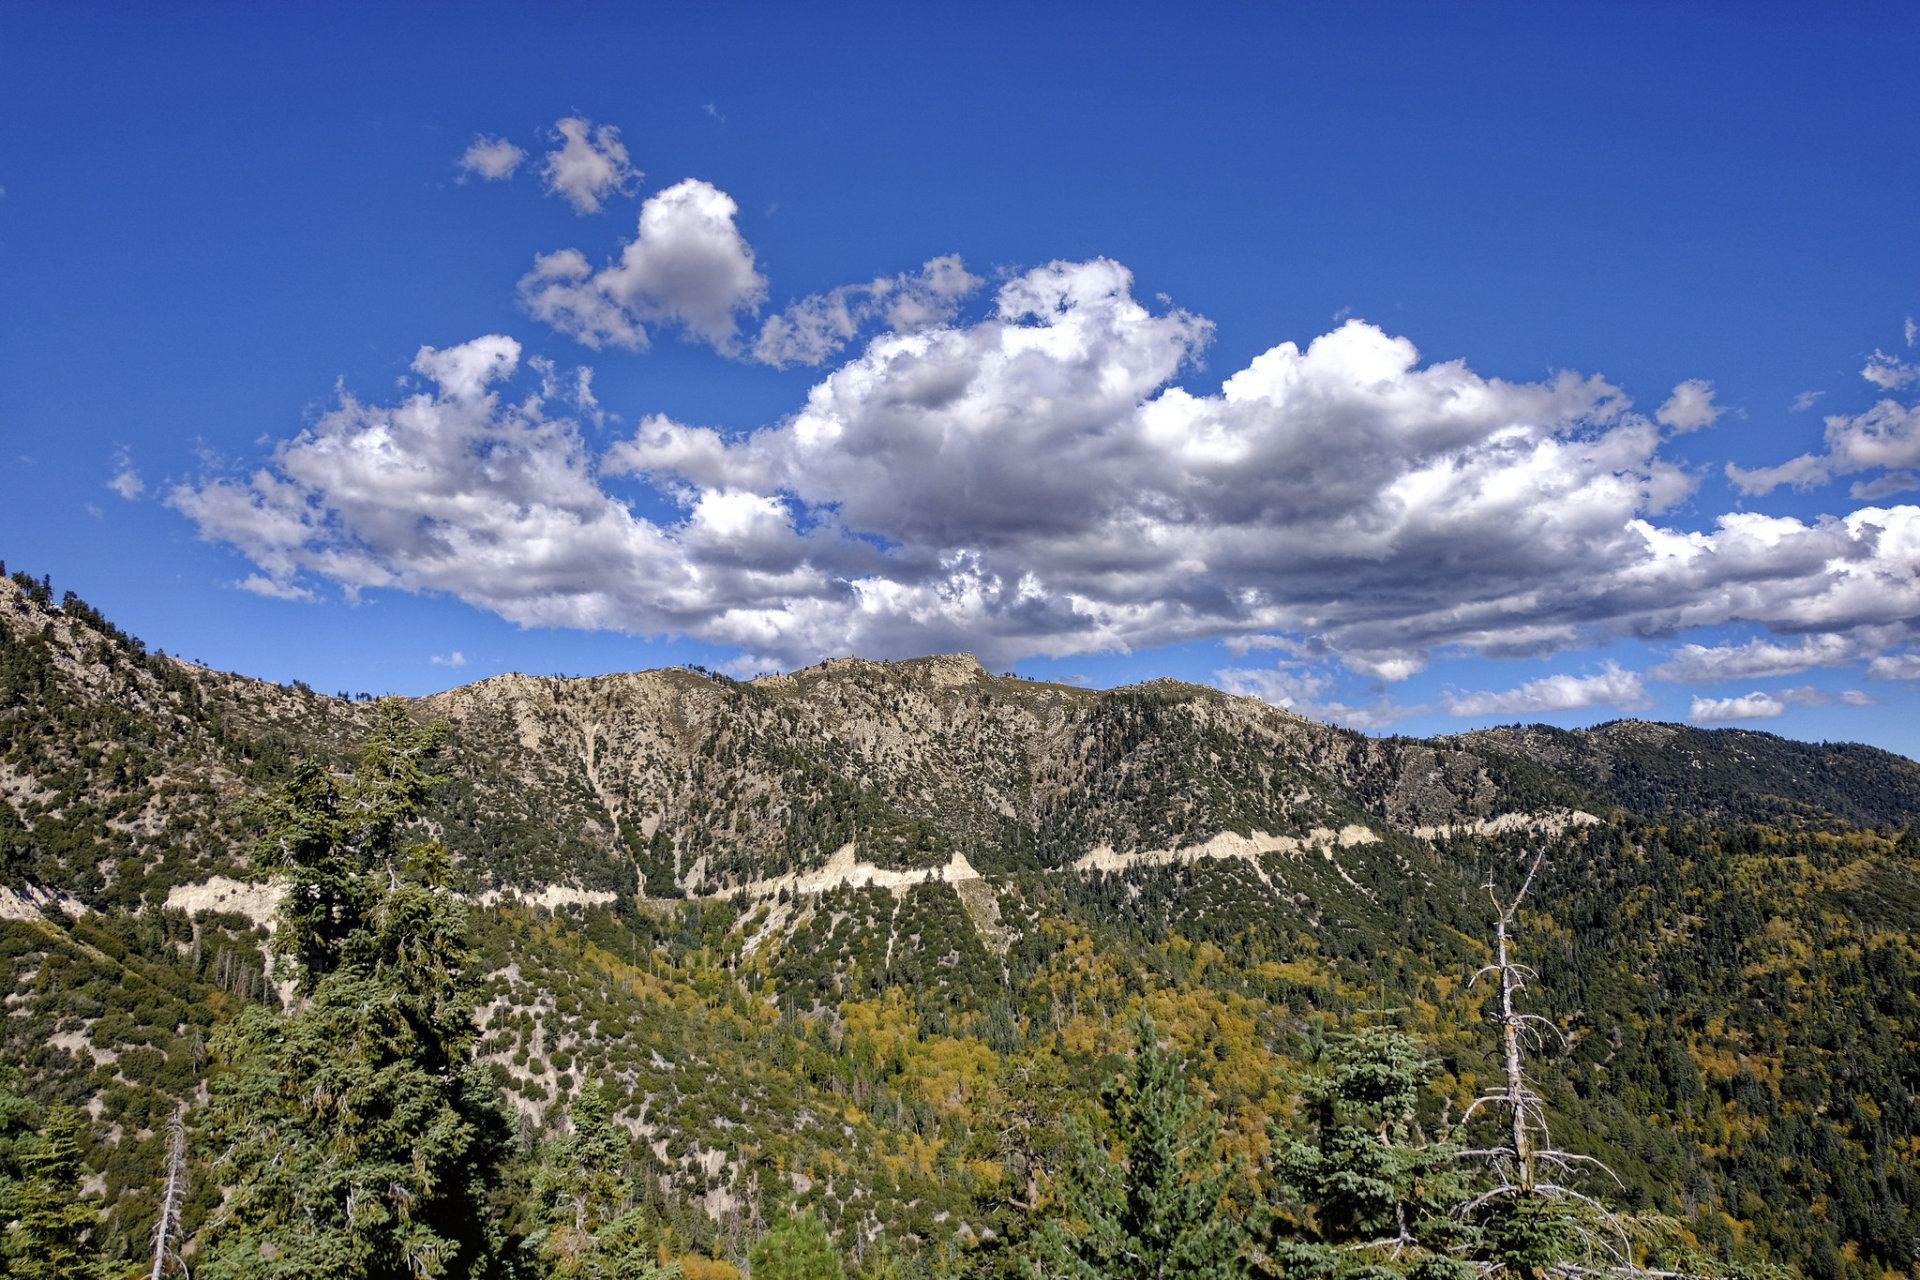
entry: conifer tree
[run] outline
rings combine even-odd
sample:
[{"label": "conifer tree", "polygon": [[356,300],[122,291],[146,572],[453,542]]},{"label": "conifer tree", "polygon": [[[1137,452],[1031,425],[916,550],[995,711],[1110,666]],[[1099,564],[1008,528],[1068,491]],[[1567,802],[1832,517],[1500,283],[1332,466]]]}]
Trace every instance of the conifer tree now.
[{"label": "conifer tree", "polygon": [[1091,1280],[1229,1280],[1244,1273],[1243,1227],[1224,1207],[1233,1170],[1215,1159],[1218,1118],[1206,1113],[1186,1083],[1178,1055],[1160,1046],[1151,1020],[1143,1013],[1133,1024],[1137,1042],[1128,1073],[1104,1084],[1100,1096],[1111,1131],[1104,1147],[1070,1118],[1068,1124],[1069,1157],[1059,1185],[1060,1211],[1036,1233],[1034,1253],[1039,1275]]},{"label": "conifer tree", "polygon": [[81,1120],[68,1108],[50,1110],[36,1139],[19,1152],[20,1176],[12,1190],[7,1211],[14,1220],[7,1234],[7,1275],[22,1280],[94,1280],[105,1275],[90,1233],[100,1222],[96,1205],[80,1197],[83,1166],[80,1140]]},{"label": "conifer tree", "polygon": [[510,1146],[510,1129],[491,1081],[471,1064],[473,998],[464,908],[444,890],[450,862],[437,842],[405,844],[401,837],[427,801],[444,730],[413,725],[402,699],[384,700],[354,776],[344,781],[317,764],[305,765],[261,810],[266,827],[258,858],[290,878],[276,943],[301,1001],[286,1018],[253,1005],[220,1032],[213,1047],[228,1069],[213,1076],[205,1133],[214,1174],[233,1190],[206,1230],[202,1280],[269,1276],[321,1280],[367,1277],[484,1277],[496,1269],[502,1251],[485,1192]]},{"label": "conifer tree", "polygon": [[15,1219],[14,1202],[23,1172],[22,1159],[39,1140],[36,1130],[37,1109],[32,1102],[21,1094],[22,1076],[19,1068],[0,1062],[0,1225]]},{"label": "conifer tree", "polygon": [[659,1226],[644,1208],[635,1206],[634,1186],[627,1172],[629,1138],[612,1120],[610,1106],[598,1092],[588,1088],[574,1098],[568,1109],[569,1135],[548,1145],[532,1185],[539,1227],[528,1244],[548,1274],[594,1280],[672,1280],[680,1274],[679,1263],[658,1264]]},{"label": "conifer tree", "polygon": [[1455,1166],[1458,1149],[1447,1134],[1428,1139],[1415,1117],[1418,1092],[1434,1072],[1416,1038],[1389,1027],[1373,1027],[1333,1044],[1326,1050],[1331,1071],[1305,1087],[1305,1108],[1315,1131],[1310,1142],[1270,1127],[1273,1149],[1269,1164],[1284,1199],[1312,1208],[1294,1230],[1270,1230],[1268,1272],[1290,1276],[1336,1276],[1348,1280],[1409,1275],[1440,1277],[1469,1274],[1445,1252],[1458,1236],[1447,1214],[1464,1199],[1465,1179]]},{"label": "conifer tree", "polygon": [[820,1219],[808,1212],[789,1216],[777,1224],[753,1246],[749,1253],[749,1267],[754,1280],[845,1280],[844,1261]]}]

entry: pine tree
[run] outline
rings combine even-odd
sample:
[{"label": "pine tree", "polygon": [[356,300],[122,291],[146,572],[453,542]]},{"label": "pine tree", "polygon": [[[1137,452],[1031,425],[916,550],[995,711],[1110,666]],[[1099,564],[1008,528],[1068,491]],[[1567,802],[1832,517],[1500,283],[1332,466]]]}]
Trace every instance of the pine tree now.
[{"label": "pine tree", "polygon": [[845,1280],[844,1261],[828,1235],[824,1224],[809,1212],[786,1217],[756,1243],[749,1252],[749,1267],[754,1280]]},{"label": "pine tree", "polygon": [[7,1209],[15,1221],[7,1235],[8,1275],[19,1280],[93,1280],[104,1275],[96,1246],[89,1235],[99,1222],[97,1207],[80,1196],[83,1167],[80,1141],[81,1121],[69,1108],[51,1110],[37,1139],[19,1152],[20,1176],[12,1191]]},{"label": "pine tree", "polygon": [[1180,1057],[1160,1046],[1151,1020],[1144,1013],[1133,1023],[1137,1042],[1128,1073],[1104,1084],[1100,1095],[1111,1133],[1104,1147],[1072,1120],[1068,1121],[1069,1158],[1059,1185],[1060,1214],[1048,1220],[1036,1236],[1034,1252],[1039,1275],[1094,1280],[1229,1280],[1244,1273],[1243,1227],[1224,1207],[1233,1171],[1215,1158],[1218,1118],[1207,1114],[1187,1086]]},{"label": "pine tree", "polygon": [[548,1145],[533,1183],[534,1214],[541,1225],[528,1244],[548,1274],[597,1280],[672,1280],[680,1274],[679,1263],[657,1264],[661,1232],[649,1211],[635,1205],[634,1187],[627,1171],[630,1140],[613,1122],[609,1105],[600,1094],[588,1088],[575,1097],[568,1108],[569,1135]]},{"label": "pine tree", "polygon": [[1298,1232],[1271,1230],[1267,1271],[1290,1276],[1386,1277],[1467,1275],[1467,1270],[1445,1254],[1458,1235],[1447,1215],[1464,1198],[1465,1180],[1456,1167],[1457,1147],[1446,1134],[1429,1141],[1415,1118],[1418,1093],[1434,1071],[1416,1039],[1391,1027],[1365,1029],[1327,1049],[1331,1072],[1305,1087],[1306,1110],[1315,1130],[1311,1143],[1273,1128],[1270,1166],[1278,1189],[1291,1206],[1311,1205],[1311,1213],[1299,1212]]},{"label": "pine tree", "polygon": [[266,1276],[308,1279],[482,1277],[496,1269],[501,1249],[485,1193],[511,1145],[511,1130],[490,1079],[471,1064],[473,998],[464,908],[444,890],[449,856],[436,842],[403,845],[401,837],[427,800],[443,730],[414,726],[399,698],[384,701],[354,777],[344,783],[317,765],[303,766],[261,811],[267,826],[259,857],[291,878],[276,942],[303,1002],[284,1019],[254,1005],[220,1032],[213,1047],[229,1068],[213,1076],[205,1137],[215,1172],[234,1189],[206,1231],[203,1280]]},{"label": "pine tree", "polygon": [[23,1172],[22,1158],[39,1140],[36,1130],[38,1110],[31,1101],[21,1095],[22,1075],[19,1069],[9,1064],[0,1063],[0,1225],[17,1217],[14,1204]]}]

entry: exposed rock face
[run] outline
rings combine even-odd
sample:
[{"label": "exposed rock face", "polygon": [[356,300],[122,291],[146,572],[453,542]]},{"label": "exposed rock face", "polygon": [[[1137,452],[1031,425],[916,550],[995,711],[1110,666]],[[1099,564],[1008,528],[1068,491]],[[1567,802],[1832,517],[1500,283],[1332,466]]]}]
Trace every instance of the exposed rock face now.
[{"label": "exposed rock face", "polygon": [[[1275,832],[1275,851],[1314,841],[1314,829],[1365,831],[1396,826],[1408,814],[1467,821],[1481,814],[1485,772],[1466,764],[1440,769],[1367,811],[1348,783],[1400,772],[1379,744],[1251,700],[1169,680],[1111,694],[991,675],[968,654],[894,663],[844,659],[743,684],[672,669],[571,680],[504,675],[419,701],[421,713],[449,720],[471,784],[493,806],[536,795],[552,827],[605,854],[597,868],[565,856],[549,860],[578,887],[614,888],[624,853],[649,894],[729,891],[799,881],[839,856],[889,875],[928,871],[960,857],[988,867],[1016,845],[1045,865],[1068,868],[1099,847],[1124,858],[1156,850],[1175,852],[1258,830]],[[492,885],[523,883],[539,869],[502,860],[475,881]]]}]

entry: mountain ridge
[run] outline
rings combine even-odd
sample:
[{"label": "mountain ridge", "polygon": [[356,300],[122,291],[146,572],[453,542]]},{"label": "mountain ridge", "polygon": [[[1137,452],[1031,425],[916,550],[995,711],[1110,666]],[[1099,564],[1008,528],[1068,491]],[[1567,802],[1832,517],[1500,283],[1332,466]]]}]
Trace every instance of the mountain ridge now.
[{"label": "mountain ridge", "polygon": [[[849,656],[746,682],[680,667],[573,677],[504,673],[409,700],[417,713],[452,725],[457,759],[490,761],[459,780],[455,822],[484,795],[495,806],[542,807],[566,828],[493,858],[468,858],[476,891],[572,889],[619,893],[623,862],[656,898],[724,890],[823,864],[848,843],[880,869],[940,864],[952,846],[974,858],[1020,823],[1040,864],[1064,869],[1088,857],[1098,827],[1116,854],[1199,846],[1227,834],[1302,835],[1315,827],[1423,833],[1561,811],[1671,815],[1685,794],[1693,815],[1904,828],[1920,807],[1920,764],[1864,744],[1803,744],[1771,734],[1623,719],[1575,730],[1520,724],[1420,739],[1364,736],[1246,697],[1167,678],[1105,691],[990,674],[968,653],[883,662]],[[253,756],[302,749],[341,757],[366,722],[366,703],[226,673],[147,651],[74,597],[57,606],[19,574],[0,581],[0,619],[16,651],[37,637],[70,696],[108,706],[196,744],[197,763],[173,788],[236,795]],[[1196,755],[1153,765],[1173,774],[1146,803],[1135,793],[1146,738],[1159,731]],[[0,790],[17,806],[32,796],[28,776],[0,762]],[[166,826],[172,794],[148,800],[137,823],[148,835]],[[825,782],[833,801],[824,807],[802,793]],[[1204,793],[1172,796],[1182,781]]]}]

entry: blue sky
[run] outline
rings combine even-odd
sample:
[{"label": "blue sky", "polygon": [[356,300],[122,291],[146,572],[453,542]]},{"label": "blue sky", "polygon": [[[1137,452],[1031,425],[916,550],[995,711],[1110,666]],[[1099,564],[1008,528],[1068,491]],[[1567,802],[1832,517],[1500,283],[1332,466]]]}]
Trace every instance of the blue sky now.
[{"label": "blue sky", "polygon": [[1630,714],[1920,750],[1920,344],[1919,158],[1911,106],[1920,24],[1911,5],[974,5],[946,9],[869,6],[276,7],[8,5],[0,26],[0,557],[82,595],[169,653],[321,690],[423,692],[501,671],[585,673],[692,662],[748,674],[851,652],[883,658],[970,648],[994,669],[1105,686],[1171,674],[1379,732],[1429,733],[1518,720],[1578,725]]}]

